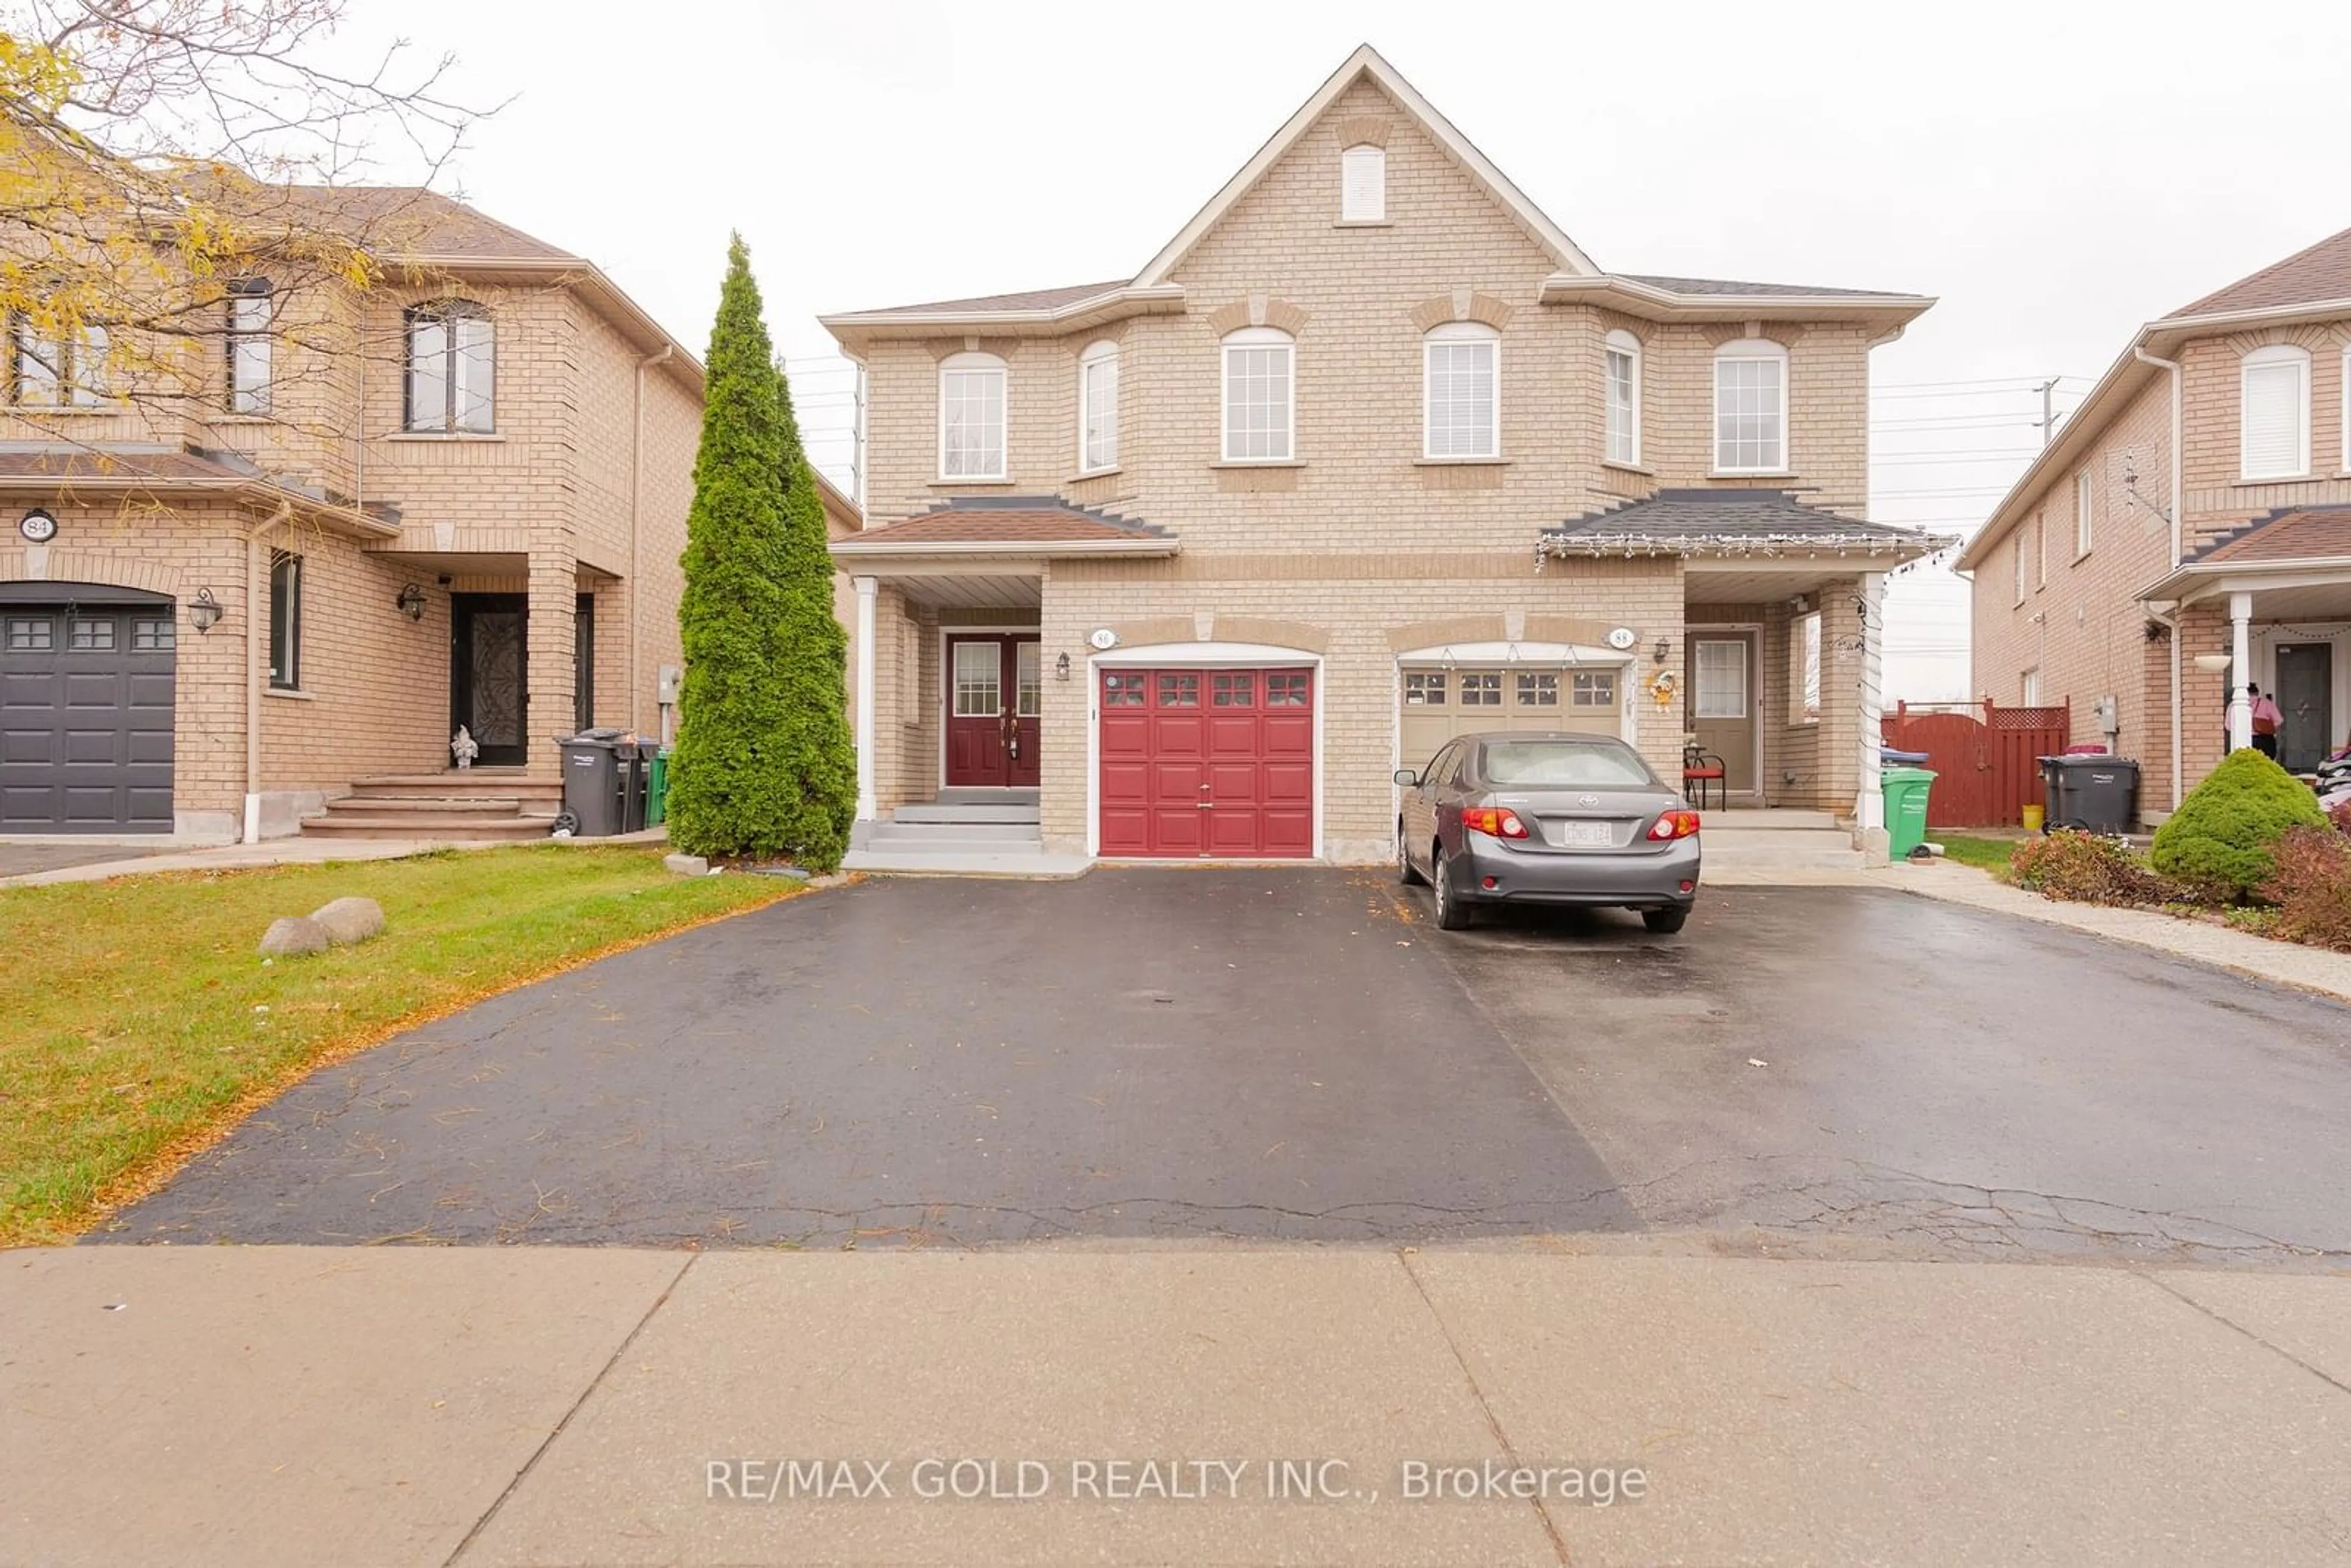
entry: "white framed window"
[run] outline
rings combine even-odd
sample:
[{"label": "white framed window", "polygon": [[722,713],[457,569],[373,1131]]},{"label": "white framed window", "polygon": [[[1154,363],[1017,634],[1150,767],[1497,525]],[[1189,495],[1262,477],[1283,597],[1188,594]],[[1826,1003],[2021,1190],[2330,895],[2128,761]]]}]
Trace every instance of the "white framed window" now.
[{"label": "white framed window", "polygon": [[1605,385],[1607,462],[1635,467],[1640,464],[1641,354],[1639,340],[1621,329],[1609,332],[1605,340],[1604,366]]},{"label": "white framed window", "polygon": [[1294,452],[1294,343],[1288,334],[1271,328],[1248,328],[1228,334],[1222,342],[1223,460],[1229,462],[1290,461]]},{"label": "white framed window", "polygon": [[2306,350],[2291,345],[2274,345],[2248,353],[2241,362],[2241,478],[2245,481],[2301,477],[2310,471],[2310,356]]},{"label": "white framed window", "polygon": [[1000,480],[1008,477],[1006,433],[1007,369],[1000,358],[984,352],[963,352],[941,361],[939,375],[939,475],[945,480]]},{"label": "white framed window", "polygon": [[95,407],[110,401],[107,372],[111,340],[107,327],[88,324],[73,331],[44,332],[20,315],[12,323],[10,349],[10,401],[30,407]]},{"label": "white framed window", "polygon": [[1105,470],[1117,466],[1118,350],[1116,343],[1104,340],[1091,344],[1081,355],[1079,364],[1079,465],[1081,473]]},{"label": "white framed window", "polygon": [[1749,698],[1748,644],[1744,638],[1719,640],[1700,640],[1696,643],[1695,692],[1692,713],[1697,719],[1742,719],[1747,717]]},{"label": "white framed window", "polygon": [[2035,591],[2045,588],[2047,581],[2047,518],[2045,509],[2035,514],[2034,524]]},{"label": "white framed window", "polygon": [[1365,144],[1346,148],[1342,154],[1342,221],[1370,223],[1384,222],[1385,152],[1380,146]]},{"label": "white framed window", "polygon": [[268,279],[256,277],[236,279],[229,283],[225,303],[225,412],[235,414],[267,415],[271,411],[273,296]]},{"label": "white framed window", "polygon": [[2022,670],[2020,679],[2021,706],[2036,707],[2043,706],[2042,672],[2038,665]]},{"label": "white framed window", "polygon": [[1823,678],[1822,660],[1823,649],[1821,612],[1814,612],[1798,617],[1792,629],[1790,700],[1792,723],[1814,723],[1820,717]]},{"label": "white framed window", "polygon": [[415,434],[490,434],[495,432],[495,328],[493,319],[475,301],[455,299],[411,308],[406,313],[407,358],[403,429]]},{"label": "white framed window", "polygon": [[1426,335],[1424,354],[1425,458],[1490,458],[1499,456],[1499,332],[1478,321],[1442,324]]},{"label": "white framed window", "polygon": [[2091,552],[2094,536],[2092,473],[2086,468],[2076,474],[2074,484],[2074,559],[2078,559]]},{"label": "white framed window", "polygon": [[1715,472],[1727,474],[1786,472],[1787,468],[1786,409],[1788,355],[1783,346],[1767,340],[1745,340],[1722,346],[1715,358]]},{"label": "white framed window", "polygon": [[2020,606],[2025,601],[2027,591],[2025,529],[2020,525],[2012,539],[2014,583],[2014,603]]}]

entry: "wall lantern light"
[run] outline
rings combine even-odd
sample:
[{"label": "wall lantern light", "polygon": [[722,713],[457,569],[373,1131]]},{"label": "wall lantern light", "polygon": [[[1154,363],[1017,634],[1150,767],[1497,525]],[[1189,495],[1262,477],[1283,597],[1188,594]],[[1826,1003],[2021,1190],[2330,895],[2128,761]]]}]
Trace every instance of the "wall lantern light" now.
[{"label": "wall lantern light", "polygon": [[1058,654],[1055,663],[1055,677],[1057,681],[1065,682],[1071,679],[1071,663],[1069,653],[1064,652]]},{"label": "wall lantern light", "polygon": [[1654,662],[1659,664],[1665,664],[1668,658],[1670,648],[1670,640],[1661,635],[1656,643],[1654,650]]},{"label": "wall lantern light", "polygon": [[427,601],[425,593],[418,584],[411,582],[404,585],[396,598],[396,607],[413,622],[419,622],[423,619]]},{"label": "wall lantern light", "polygon": [[208,632],[222,618],[225,612],[223,607],[217,602],[209,588],[199,588],[188,609],[191,622],[199,633]]}]

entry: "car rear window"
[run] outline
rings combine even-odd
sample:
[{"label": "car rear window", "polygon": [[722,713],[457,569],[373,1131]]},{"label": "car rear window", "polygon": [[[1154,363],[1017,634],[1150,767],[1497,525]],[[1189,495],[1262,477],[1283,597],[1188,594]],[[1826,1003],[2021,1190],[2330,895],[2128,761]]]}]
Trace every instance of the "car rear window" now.
[{"label": "car rear window", "polygon": [[1603,743],[1531,739],[1523,741],[1490,741],[1485,744],[1482,770],[1489,782],[1498,786],[1542,787],[1647,787],[1656,781],[1638,756],[1627,748]]}]

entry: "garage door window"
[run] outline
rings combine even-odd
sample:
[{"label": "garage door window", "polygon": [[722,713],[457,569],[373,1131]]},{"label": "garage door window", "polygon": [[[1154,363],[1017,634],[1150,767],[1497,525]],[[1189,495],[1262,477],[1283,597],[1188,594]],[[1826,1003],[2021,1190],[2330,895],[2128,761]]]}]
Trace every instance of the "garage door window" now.
[{"label": "garage door window", "polygon": [[133,652],[151,653],[174,651],[176,643],[175,623],[169,619],[137,619],[132,622],[131,646]]},{"label": "garage door window", "polygon": [[1266,706],[1270,707],[1303,707],[1311,706],[1309,677],[1303,673],[1269,674],[1266,678]]},{"label": "garage door window", "polygon": [[1579,708],[1609,708],[1615,705],[1615,674],[1611,672],[1576,672],[1573,679],[1573,704]]},{"label": "garage door window", "polygon": [[68,636],[68,648],[78,653],[110,652],[115,649],[116,623],[111,618],[99,620],[77,617],[71,621]]},{"label": "garage door window", "polygon": [[1408,706],[1446,706],[1448,683],[1446,674],[1440,672],[1408,672],[1405,677],[1405,700]]},{"label": "garage door window", "polygon": [[1560,699],[1559,678],[1555,673],[1520,672],[1517,676],[1517,700],[1521,706],[1557,707]]},{"label": "garage door window", "polygon": [[1113,672],[1105,674],[1103,685],[1103,705],[1109,707],[1143,707],[1146,705],[1147,676],[1140,674],[1123,674]]},{"label": "garage door window", "polygon": [[1460,703],[1465,706],[1499,706],[1501,702],[1501,677],[1499,672],[1464,673],[1461,681]]},{"label": "garage door window", "polygon": [[48,617],[10,617],[6,622],[6,646],[10,652],[47,652],[54,649],[54,623]]},{"label": "garage door window", "polygon": [[1219,674],[1213,675],[1213,706],[1219,707],[1247,707],[1254,706],[1254,675],[1249,673]]},{"label": "garage door window", "polygon": [[1196,674],[1163,674],[1158,676],[1157,702],[1160,707],[1197,707],[1199,704],[1199,676]]}]

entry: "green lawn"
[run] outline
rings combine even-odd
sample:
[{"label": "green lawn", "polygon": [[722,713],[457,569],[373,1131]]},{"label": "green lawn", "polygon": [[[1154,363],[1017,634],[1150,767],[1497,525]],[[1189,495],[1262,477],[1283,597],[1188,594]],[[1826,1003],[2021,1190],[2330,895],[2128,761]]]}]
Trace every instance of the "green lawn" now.
[{"label": "green lawn", "polygon": [[2012,854],[2022,839],[1973,835],[1950,830],[1938,830],[1928,832],[1929,839],[1944,846],[1946,858],[2001,874],[2009,871]]},{"label": "green lawn", "polygon": [[[610,951],[790,894],[797,883],[737,874],[687,879],[667,873],[659,849],[544,845],[218,873],[171,873],[0,891],[0,924],[12,951],[6,1030],[0,1031],[0,1245],[63,1240],[166,1177],[185,1157],[319,1063],[377,1041],[400,1029]],[[345,894],[376,898],[388,916],[383,936],[313,957],[263,962],[255,946],[272,917],[300,915]]]}]

